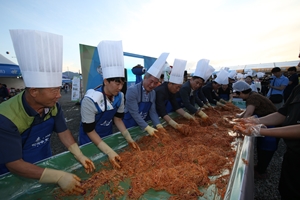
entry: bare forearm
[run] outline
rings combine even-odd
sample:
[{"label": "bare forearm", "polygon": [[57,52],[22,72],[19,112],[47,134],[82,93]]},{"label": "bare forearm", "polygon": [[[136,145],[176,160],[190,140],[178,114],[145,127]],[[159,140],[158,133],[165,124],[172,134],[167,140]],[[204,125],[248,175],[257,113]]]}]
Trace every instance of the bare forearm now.
[{"label": "bare forearm", "polygon": [[276,112],[274,113],[273,113],[264,117],[259,118],[259,123],[263,124],[267,126],[272,126],[281,125],[284,121],[286,117],[283,115],[277,112]]},{"label": "bare forearm", "polygon": [[270,88],[282,91],[283,90],[285,89],[285,86],[270,86]]},{"label": "bare forearm", "polygon": [[114,122],[117,127],[118,128],[120,132],[122,132],[126,130],[126,128],[121,118],[115,117],[114,118]]},{"label": "bare forearm", "polygon": [[284,138],[296,139],[300,139],[300,125],[290,125],[292,126],[288,126],[276,128],[262,129],[260,130],[260,134],[264,136],[270,136]]},{"label": "bare forearm", "polygon": [[40,179],[41,176],[44,170],[44,168],[42,168],[33,164],[23,161],[25,160],[20,159],[6,164],[6,166],[9,170],[10,172],[18,175],[24,177],[34,179]]},{"label": "bare forearm", "polygon": [[76,142],[74,138],[69,129],[66,130],[66,131],[59,133],[58,132],[58,136],[62,143],[68,148],[68,147]]},{"label": "bare forearm", "polygon": [[97,146],[102,140],[101,138],[95,130],[94,128],[94,130],[88,133],[87,134],[91,141]]},{"label": "bare forearm", "polygon": [[163,118],[168,124],[170,120],[172,120],[170,116],[169,115],[165,115]]}]

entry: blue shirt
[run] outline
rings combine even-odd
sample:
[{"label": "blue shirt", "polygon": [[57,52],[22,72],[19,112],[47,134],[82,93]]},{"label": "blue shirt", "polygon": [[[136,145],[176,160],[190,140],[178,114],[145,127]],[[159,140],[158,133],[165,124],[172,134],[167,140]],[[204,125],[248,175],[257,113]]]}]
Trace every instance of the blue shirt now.
[{"label": "blue shirt", "polygon": [[[272,77],[273,79],[270,84],[272,86],[279,87],[283,85],[283,86],[287,86],[289,82],[289,79],[283,75],[282,74],[280,78],[278,78],[273,75]],[[268,92],[267,97],[270,97],[271,94],[279,94],[283,95],[284,90],[279,90],[272,88],[270,88]]]},{"label": "blue shirt", "polygon": [[[151,107],[149,111],[149,115],[155,127],[158,124],[160,124],[159,117],[156,111],[156,106],[155,102],[156,98],[156,94],[154,90],[150,91],[152,92],[147,93],[145,89],[142,86],[142,92],[141,89],[141,84],[144,82],[140,82],[140,83],[134,85],[128,88],[126,94],[125,113],[128,112],[130,113],[132,117],[142,130],[143,130],[148,126],[147,122],[143,119],[139,113],[138,103],[142,102],[140,101],[146,102],[150,102],[152,103]],[[141,95],[143,99],[141,101]]]}]

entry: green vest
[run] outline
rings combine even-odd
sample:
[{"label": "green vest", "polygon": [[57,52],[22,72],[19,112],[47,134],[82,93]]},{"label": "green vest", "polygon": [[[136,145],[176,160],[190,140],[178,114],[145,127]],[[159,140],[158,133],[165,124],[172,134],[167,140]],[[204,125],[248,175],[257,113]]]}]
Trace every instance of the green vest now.
[{"label": "green vest", "polygon": [[[0,104],[0,114],[4,116],[17,126],[18,130],[21,134],[30,127],[33,122],[34,118],[34,116],[29,116],[25,110],[22,103],[22,96],[24,92],[24,91],[17,95],[7,101],[4,102]],[[49,109],[51,110],[44,116],[44,122],[52,116],[56,116],[58,111],[58,110],[56,105]]]}]

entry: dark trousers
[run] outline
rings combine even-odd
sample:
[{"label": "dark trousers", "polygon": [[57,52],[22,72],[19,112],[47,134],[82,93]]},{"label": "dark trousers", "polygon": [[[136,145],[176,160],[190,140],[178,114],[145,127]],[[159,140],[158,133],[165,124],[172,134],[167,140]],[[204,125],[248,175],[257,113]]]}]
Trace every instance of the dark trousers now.
[{"label": "dark trousers", "polygon": [[257,140],[257,164],[256,171],[261,174],[265,173],[269,164],[271,161],[274,154],[277,149],[280,138],[268,137],[258,137]]},{"label": "dark trousers", "polygon": [[281,195],[281,199],[284,200],[299,200],[300,198],[300,188],[299,190],[300,182],[300,155],[294,152],[287,150],[287,151],[284,156],[282,164],[280,180],[279,185],[279,190]]},{"label": "dark trousers", "polygon": [[273,155],[274,155],[275,151],[269,151],[258,149],[257,150],[257,159],[258,163],[257,161],[256,171],[260,174],[266,173],[267,168],[272,159]]}]

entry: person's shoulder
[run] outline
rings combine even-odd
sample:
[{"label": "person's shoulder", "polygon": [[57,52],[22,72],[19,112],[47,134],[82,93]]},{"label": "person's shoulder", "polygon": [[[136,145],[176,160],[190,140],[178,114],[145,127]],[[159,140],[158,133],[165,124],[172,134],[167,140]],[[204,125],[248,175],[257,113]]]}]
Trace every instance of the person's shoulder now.
[{"label": "person's shoulder", "polygon": [[127,87],[126,96],[128,94],[137,93],[137,90],[138,84],[134,84],[136,85],[133,85],[128,88]]}]

